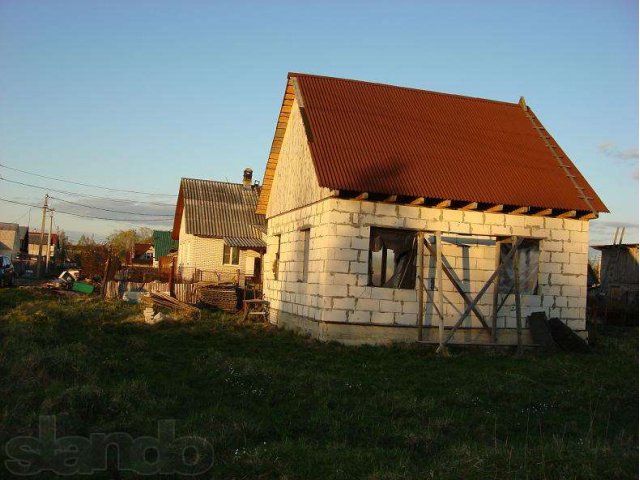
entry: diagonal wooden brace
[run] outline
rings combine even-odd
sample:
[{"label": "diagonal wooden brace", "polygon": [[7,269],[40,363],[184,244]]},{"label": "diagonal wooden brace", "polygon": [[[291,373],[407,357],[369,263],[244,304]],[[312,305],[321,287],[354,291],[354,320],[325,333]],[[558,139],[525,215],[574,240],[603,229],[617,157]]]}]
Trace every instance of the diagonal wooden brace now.
[{"label": "diagonal wooden brace", "polygon": [[448,335],[441,346],[436,351],[440,350],[440,348],[446,345],[452,338],[456,330],[460,327],[462,323],[482,297],[497,277],[515,254],[522,240],[521,238],[516,237],[511,249],[506,257],[504,257],[503,261],[489,278],[473,300],[471,304],[467,307],[454,326],[449,331]]},{"label": "diagonal wooden brace", "polygon": [[[444,272],[460,295],[461,295],[467,304],[472,304],[473,306],[472,310],[485,329],[490,332],[491,330],[484,316],[480,310],[473,304],[471,299],[458,282],[454,275],[449,266],[443,262],[442,266]],[[425,246],[429,251],[431,255],[435,255],[435,251],[433,247],[425,237],[424,242]]]}]

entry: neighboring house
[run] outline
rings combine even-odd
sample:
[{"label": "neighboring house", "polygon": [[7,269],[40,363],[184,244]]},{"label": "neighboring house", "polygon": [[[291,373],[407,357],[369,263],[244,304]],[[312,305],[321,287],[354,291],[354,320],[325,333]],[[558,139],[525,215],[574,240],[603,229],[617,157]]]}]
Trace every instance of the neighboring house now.
[{"label": "neighboring house", "polygon": [[149,243],[136,243],[135,242],[133,252],[129,253],[128,264],[131,265],[150,266],[153,264],[154,256],[154,248],[153,244]]},{"label": "neighboring house", "polygon": [[[356,343],[376,343],[421,340],[436,343],[517,343],[518,336],[513,259],[517,257],[523,343],[532,342],[525,321],[530,312],[544,311],[548,317],[558,317],[585,338],[589,220],[608,210],[522,98],[517,104],[351,80],[290,73],[256,211],[267,218],[267,251],[265,255],[264,291],[271,304],[271,320],[283,326],[298,329],[320,339]],[[499,282],[489,282],[500,265]]]},{"label": "neighboring house", "polygon": [[177,252],[179,244],[178,240],[173,240],[171,231],[163,231],[153,230],[152,240],[154,249],[154,254],[153,263],[154,267],[159,267],[161,260],[161,258],[166,257],[173,252]]},{"label": "neighboring house", "polygon": [[638,282],[638,243],[633,244],[616,244],[595,246],[591,247],[601,252],[600,271],[600,287],[605,299],[631,306],[638,306],[639,297]]},{"label": "neighboring house", "polygon": [[242,184],[206,180],[183,178],[181,181],[172,234],[173,239],[179,240],[177,267],[182,277],[189,280],[220,281],[235,281],[244,286],[244,277],[254,277],[260,279],[262,267],[261,258],[266,246],[264,241],[265,223],[264,215],[255,214],[260,188],[252,183],[252,169],[245,169]]},{"label": "neighboring house", "polygon": [[[42,250],[41,250],[43,258],[46,258],[47,252],[47,246],[49,243],[49,234],[46,232],[41,240],[41,232],[29,232],[28,237],[28,254],[33,260],[37,260],[40,250],[40,243],[42,240]],[[49,255],[50,261],[55,261],[56,258],[59,251],[59,241],[57,233],[52,233],[49,248]]]},{"label": "neighboring house", "polygon": [[22,227],[17,224],[0,222],[0,256],[10,256],[13,262],[22,254],[27,253],[28,247],[28,227]]}]

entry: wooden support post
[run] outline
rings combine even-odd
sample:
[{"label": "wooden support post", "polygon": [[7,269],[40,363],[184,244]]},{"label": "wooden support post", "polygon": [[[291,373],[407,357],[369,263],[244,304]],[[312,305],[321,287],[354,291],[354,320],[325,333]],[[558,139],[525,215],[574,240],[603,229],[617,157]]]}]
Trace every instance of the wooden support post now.
[{"label": "wooden support post", "polygon": [[[498,275],[495,282],[493,295],[492,314],[491,329],[492,343],[497,343],[497,318],[498,310],[499,290],[500,276]],[[495,264],[496,271],[499,268],[501,260],[501,246],[502,244],[498,241],[496,241]]]},{"label": "wooden support post", "polygon": [[369,195],[368,192],[363,192],[359,194],[353,199],[358,200],[364,200],[368,199]]},{"label": "wooden support post", "polygon": [[37,260],[36,273],[37,277],[40,277],[42,273],[42,255],[44,235],[45,225],[46,219],[46,215],[48,208],[48,199],[49,197],[47,193],[44,198],[44,203],[42,209],[42,218],[39,241],[38,254]]},{"label": "wooden support post", "polygon": [[443,284],[442,253],[442,232],[440,231],[435,232],[436,254],[436,278],[437,300],[436,304],[441,314],[439,323],[438,338],[439,344],[438,351],[441,352],[445,349],[444,342],[444,307]]},{"label": "wooden support post", "polygon": [[[519,267],[519,252],[516,246],[516,250],[513,256],[513,267],[514,289],[516,313],[517,342],[519,354],[522,350],[522,330],[521,307],[520,290]],[[517,245],[518,239],[517,237],[513,237],[513,245]]]},{"label": "wooden support post", "polygon": [[580,220],[584,220],[585,221],[595,219],[597,219],[599,214],[591,212],[593,213],[588,213],[579,217]]},{"label": "wooden support post", "polygon": [[385,203],[395,203],[397,200],[397,195],[389,195],[382,201]]},{"label": "wooden support post", "polygon": [[110,252],[108,252],[107,261],[106,259],[104,272],[102,280],[102,290],[101,292],[102,298],[107,298],[107,294],[108,284],[109,280],[108,277],[111,261],[111,256]]},{"label": "wooden support post", "polygon": [[49,209],[50,215],[50,219],[47,240],[47,245],[45,261],[45,272],[48,276],[49,272],[49,266],[51,254],[52,236],[53,211],[53,209]]},{"label": "wooden support post", "polygon": [[172,258],[172,263],[171,268],[169,274],[169,292],[170,296],[175,298],[175,274],[176,258],[174,255]]},{"label": "wooden support post", "polygon": [[419,289],[418,296],[418,317],[417,321],[418,327],[418,342],[423,340],[424,309],[424,293],[425,289],[424,280],[424,232],[421,231],[417,233],[418,249],[418,273],[419,277],[418,288]]},{"label": "wooden support post", "polygon": [[417,206],[422,205],[425,203],[425,198],[423,197],[418,197],[409,203],[409,205]]}]

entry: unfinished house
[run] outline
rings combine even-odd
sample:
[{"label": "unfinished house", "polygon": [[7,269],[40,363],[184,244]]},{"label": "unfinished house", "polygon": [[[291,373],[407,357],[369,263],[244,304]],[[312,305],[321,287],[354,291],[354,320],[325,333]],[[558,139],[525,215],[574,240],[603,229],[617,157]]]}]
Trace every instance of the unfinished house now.
[{"label": "unfinished house", "polygon": [[265,231],[265,216],[256,213],[260,187],[252,182],[252,169],[245,169],[242,184],[187,178],[181,180],[172,233],[172,238],[178,241],[177,272],[181,278],[188,281],[233,282],[243,286],[246,278],[260,278],[262,257],[266,244],[263,238]]},{"label": "unfinished house", "polygon": [[306,333],[316,338],[351,343],[384,343],[394,341],[419,341],[438,344],[527,344],[532,342],[526,319],[531,312],[544,312],[550,317],[559,317],[576,332],[585,337],[587,255],[590,221],[607,208],[523,99],[510,103],[364,82],[302,74],[289,74],[257,209],[267,220],[267,248],[264,272],[265,297],[271,302],[271,321]]}]

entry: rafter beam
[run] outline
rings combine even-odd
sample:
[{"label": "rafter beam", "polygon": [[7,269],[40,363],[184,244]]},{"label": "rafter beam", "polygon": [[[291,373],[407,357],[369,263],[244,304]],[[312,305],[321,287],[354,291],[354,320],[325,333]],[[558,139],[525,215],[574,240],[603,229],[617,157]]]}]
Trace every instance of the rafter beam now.
[{"label": "rafter beam", "polygon": [[557,218],[572,218],[576,216],[577,212],[574,210],[570,210],[559,214],[558,216],[557,214]]},{"label": "rafter beam", "polygon": [[590,213],[583,215],[578,219],[582,220],[590,220],[598,218],[598,214],[591,212]]},{"label": "rafter beam", "polygon": [[414,205],[418,206],[419,205],[423,205],[425,202],[425,198],[423,197],[417,197],[408,204],[410,205]]},{"label": "rafter beam", "polygon": [[552,209],[543,209],[531,214],[534,216],[547,216],[552,215],[553,211]]},{"label": "rafter beam", "polygon": [[368,199],[369,195],[369,193],[367,192],[363,192],[354,197],[355,200],[364,200]]},{"label": "rafter beam", "polygon": [[443,200],[433,205],[433,208],[446,208],[451,206],[451,200]]},{"label": "rafter beam", "polygon": [[459,208],[459,210],[466,211],[472,210],[476,210],[478,207],[478,203],[476,202],[471,202]]},{"label": "rafter beam", "polygon": [[525,214],[529,212],[530,208],[526,206],[521,206],[523,207],[519,207],[509,212],[508,213],[512,215],[518,215]]},{"label": "rafter beam", "polygon": [[497,204],[490,207],[485,210],[486,213],[494,213],[503,211],[504,207],[505,206],[501,204]]},{"label": "rafter beam", "polygon": [[393,203],[397,201],[397,195],[389,195],[382,201],[385,203]]}]

